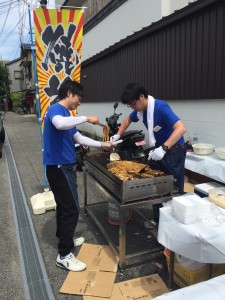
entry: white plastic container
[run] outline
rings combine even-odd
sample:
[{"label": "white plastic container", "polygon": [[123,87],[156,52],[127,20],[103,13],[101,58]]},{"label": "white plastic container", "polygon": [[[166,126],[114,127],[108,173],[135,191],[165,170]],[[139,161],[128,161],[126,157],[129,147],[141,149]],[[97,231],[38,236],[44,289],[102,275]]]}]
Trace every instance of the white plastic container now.
[{"label": "white plastic container", "polygon": [[173,197],[172,202],[172,212],[175,218],[184,224],[191,224],[208,217],[210,213],[211,209],[211,203],[207,200],[193,193],[188,193],[181,196],[175,197]]},{"label": "white plastic container", "polygon": [[200,196],[201,197],[208,197],[209,193],[210,190],[213,189],[217,188],[224,187],[224,186],[216,182],[207,182],[209,183],[196,184],[194,187],[194,193]]},{"label": "white plastic container", "polygon": [[212,153],[215,147],[213,144],[201,143],[196,143],[198,144],[193,144],[192,146],[195,153],[199,155],[208,155]]},{"label": "white plastic container", "polygon": [[225,147],[218,147],[220,148],[216,148],[215,151],[216,154],[220,159],[225,160]]},{"label": "white plastic container", "polygon": [[199,270],[205,267],[206,265],[205,263],[201,263],[187,258],[183,256],[176,253],[175,256],[175,257],[177,261],[178,262],[184,267],[188,269],[188,270],[195,271]]},{"label": "white plastic container", "polygon": [[209,195],[208,197],[210,201],[214,203],[220,207],[225,208],[225,187],[221,187],[223,188],[218,188],[212,189],[209,191]]},{"label": "white plastic container", "polygon": [[196,215],[197,207],[198,207],[197,202],[193,200],[193,197],[197,197],[200,198],[199,196],[192,194],[194,195],[189,194],[186,194],[181,196],[175,197],[173,197],[172,202],[172,212],[175,218],[179,220],[181,223],[185,224],[189,224],[194,223],[197,219],[197,213]]}]

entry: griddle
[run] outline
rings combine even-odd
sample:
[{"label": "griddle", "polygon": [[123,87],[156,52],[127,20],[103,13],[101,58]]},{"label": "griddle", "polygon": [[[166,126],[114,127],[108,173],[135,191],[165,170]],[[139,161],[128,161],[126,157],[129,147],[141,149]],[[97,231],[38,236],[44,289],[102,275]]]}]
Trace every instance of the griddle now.
[{"label": "griddle", "polygon": [[85,164],[86,170],[89,174],[93,177],[102,185],[107,189],[122,203],[150,198],[162,197],[168,195],[172,195],[173,191],[173,175],[166,175],[157,177],[149,178],[143,178],[135,180],[122,181],[112,173],[107,170],[107,165],[110,161],[109,157],[111,153],[100,153],[98,154],[86,156]]}]

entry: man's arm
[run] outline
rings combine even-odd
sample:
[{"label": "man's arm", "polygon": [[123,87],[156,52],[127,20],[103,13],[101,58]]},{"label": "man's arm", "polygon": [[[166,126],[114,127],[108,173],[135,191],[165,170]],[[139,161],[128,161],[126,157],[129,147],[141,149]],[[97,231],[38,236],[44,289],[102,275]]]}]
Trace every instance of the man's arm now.
[{"label": "man's arm", "polygon": [[[169,150],[173,145],[175,145],[177,141],[181,138],[186,131],[186,127],[185,126],[181,120],[180,120],[176,122],[173,127],[174,131],[173,132],[170,136],[164,143],[164,145],[168,147]],[[150,151],[148,157],[149,161],[151,159],[157,161],[162,159],[166,153],[161,145],[160,147],[156,148],[155,149]]]},{"label": "man's arm", "polygon": [[77,131],[73,136],[75,143],[78,143],[85,146],[92,147],[100,147],[104,149],[105,150],[111,150],[113,147],[112,143],[108,142],[103,142],[97,141],[83,135],[82,135]]},{"label": "man's arm", "polygon": [[129,117],[126,117],[121,124],[117,133],[117,134],[121,136],[128,127],[130,126],[131,122]]},{"label": "man's arm", "polygon": [[180,120],[176,122],[173,127],[174,130],[173,131],[169,138],[164,142],[164,145],[168,146],[168,150],[169,149],[174,145],[175,145],[178,140],[183,136],[186,131],[186,128],[184,124],[181,120]]},{"label": "man's arm", "polygon": [[120,137],[129,126],[131,123],[130,118],[128,117],[126,118],[125,118],[121,124],[117,133],[118,134],[113,135],[110,139],[110,141],[115,142],[119,140],[120,138]]},{"label": "man's arm", "polygon": [[82,123],[87,122],[94,124],[98,124],[99,122],[98,117],[96,116],[80,116],[76,117],[72,116],[64,117],[60,115],[57,115],[52,118],[52,124],[59,130],[65,130],[73,128]]}]

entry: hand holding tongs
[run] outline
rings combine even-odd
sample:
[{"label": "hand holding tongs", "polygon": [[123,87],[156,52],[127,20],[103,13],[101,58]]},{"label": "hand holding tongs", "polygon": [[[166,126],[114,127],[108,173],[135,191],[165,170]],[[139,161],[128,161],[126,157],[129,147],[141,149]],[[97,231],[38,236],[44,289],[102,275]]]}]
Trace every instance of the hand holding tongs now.
[{"label": "hand holding tongs", "polygon": [[113,142],[112,143],[113,146],[117,146],[117,144],[119,144],[123,142],[123,140],[121,138],[120,140]]}]

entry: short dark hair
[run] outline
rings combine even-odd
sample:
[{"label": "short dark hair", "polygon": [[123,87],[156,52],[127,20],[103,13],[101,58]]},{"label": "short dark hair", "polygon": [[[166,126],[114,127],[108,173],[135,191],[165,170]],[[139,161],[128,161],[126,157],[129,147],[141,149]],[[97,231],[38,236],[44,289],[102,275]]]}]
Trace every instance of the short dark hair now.
[{"label": "short dark hair", "polygon": [[146,89],[142,86],[134,82],[133,82],[131,83],[130,83],[125,87],[123,92],[121,96],[121,100],[123,104],[129,104],[133,102],[135,100],[139,99],[140,95],[143,94],[146,99],[148,97],[148,93]]},{"label": "short dark hair", "polygon": [[69,78],[68,78],[66,79],[65,79],[61,85],[60,85],[58,93],[59,100],[61,100],[67,97],[68,92],[71,92],[73,96],[77,95],[82,98],[83,98],[83,86],[79,83],[76,81],[74,81]]}]

